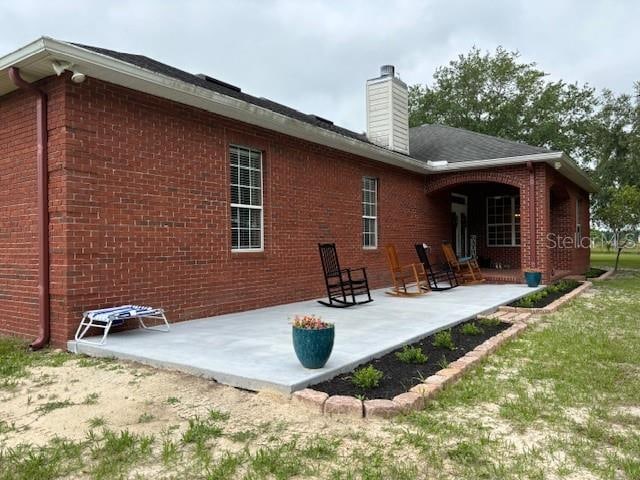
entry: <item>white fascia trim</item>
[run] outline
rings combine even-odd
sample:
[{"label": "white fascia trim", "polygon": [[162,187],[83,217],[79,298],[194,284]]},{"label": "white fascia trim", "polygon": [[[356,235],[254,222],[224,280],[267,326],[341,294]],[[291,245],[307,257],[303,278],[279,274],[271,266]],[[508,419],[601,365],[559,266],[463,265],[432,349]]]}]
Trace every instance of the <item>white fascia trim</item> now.
[{"label": "white fascia trim", "polygon": [[27,45],[8,54],[0,58],[0,70],[3,70],[22,62],[26,59],[28,59],[40,53],[45,51],[45,37],[41,37]]},{"label": "white fascia trim", "polygon": [[572,159],[562,152],[543,152],[545,153],[482,160],[449,162],[428,162],[429,170],[429,174],[433,174],[469,170],[476,170],[503,166],[523,164],[530,162],[545,162],[556,170],[556,163],[560,162],[559,172],[582,188],[591,193],[596,192],[597,188],[590,178],[582,171]]}]

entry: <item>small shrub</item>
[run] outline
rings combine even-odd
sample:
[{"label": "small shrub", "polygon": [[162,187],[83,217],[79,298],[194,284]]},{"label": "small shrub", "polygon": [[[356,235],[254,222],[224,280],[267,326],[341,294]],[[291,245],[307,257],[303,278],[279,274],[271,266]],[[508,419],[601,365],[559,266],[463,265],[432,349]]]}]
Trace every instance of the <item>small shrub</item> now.
[{"label": "small shrub", "polygon": [[498,318],[485,318],[487,317],[478,319],[478,323],[481,327],[490,328],[499,326],[501,322]]},{"label": "small shrub", "polygon": [[402,352],[396,352],[395,356],[399,360],[404,363],[411,364],[421,364],[427,362],[428,358],[423,352],[421,348],[415,347],[404,346]]},{"label": "small shrub", "polygon": [[596,278],[600,276],[606,272],[606,270],[598,268],[592,267],[586,272],[585,271],[585,276],[587,279],[592,278]]},{"label": "small shrub", "polygon": [[579,281],[568,279],[564,279],[548,286],[541,290],[528,295],[515,302],[515,306],[519,307],[530,308],[534,307],[537,303],[551,294],[564,294],[578,287],[580,283]]},{"label": "small shrub", "polygon": [[461,331],[464,335],[470,335],[475,336],[480,335],[484,333],[484,331],[473,322],[471,322],[463,325]]},{"label": "small shrub", "polygon": [[166,402],[170,405],[175,405],[180,403],[180,399],[174,396],[171,396],[167,398]]},{"label": "small shrub", "polygon": [[455,345],[453,341],[452,336],[451,330],[442,330],[435,334],[433,342],[433,346],[440,348],[445,348],[451,350],[455,350]]},{"label": "small shrub", "polygon": [[444,355],[443,355],[437,363],[437,365],[441,368],[439,369],[444,369],[448,367],[449,366],[449,362]]},{"label": "small shrub", "polygon": [[355,371],[351,379],[352,383],[356,386],[362,389],[370,389],[374,388],[378,386],[380,381],[384,376],[383,372],[382,372],[371,365],[369,365]]}]

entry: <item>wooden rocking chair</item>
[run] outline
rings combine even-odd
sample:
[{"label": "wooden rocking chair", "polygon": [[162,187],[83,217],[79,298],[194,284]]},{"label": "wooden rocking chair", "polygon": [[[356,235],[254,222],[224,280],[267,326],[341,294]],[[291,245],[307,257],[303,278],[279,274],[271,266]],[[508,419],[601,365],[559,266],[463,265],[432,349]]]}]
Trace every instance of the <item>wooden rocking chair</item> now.
[{"label": "wooden rocking chair", "polygon": [[385,251],[393,281],[393,287],[391,291],[387,291],[386,294],[397,296],[419,296],[430,290],[429,284],[426,272],[422,264],[401,265],[394,245],[385,245]]},{"label": "wooden rocking chair", "polygon": [[[335,244],[319,244],[319,250],[324,273],[326,288],[327,289],[328,301],[319,301],[322,305],[333,307],[342,308],[371,302],[373,300],[370,293],[366,271],[365,267],[353,269],[341,269],[338,259]],[[358,301],[355,297],[366,295],[366,299]],[[355,272],[361,272],[356,276],[352,275]]]},{"label": "wooden rocking chair", "polygon": [[447,262],[462,284],[477,284],[485,281],[478,264],[474,258],[468,257],[458,259],[450,243],[446,241],[442,243],[442,251]]},{"label": "wooden rocking chair", "polygon": [[424,244],[415,244],[415,247],[417,254],[427,273],[431,290],[436,291],[442,291],[454,288],[459,285],[455,272],[451,268],[448,263],[431,263],[429,259],[429,248]]}]

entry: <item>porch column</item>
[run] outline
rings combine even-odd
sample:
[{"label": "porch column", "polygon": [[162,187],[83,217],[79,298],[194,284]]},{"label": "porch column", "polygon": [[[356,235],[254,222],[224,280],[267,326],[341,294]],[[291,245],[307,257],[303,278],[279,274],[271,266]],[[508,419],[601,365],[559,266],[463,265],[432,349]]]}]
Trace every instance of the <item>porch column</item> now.
[{"label": "porch column", "polygon": [[529,215],[530,259],[530,267],[534,268],[538,268],[537,255],[536,226],[536,190],[535,169],[532,162],[527,162],[527,169],[529,173]]}]

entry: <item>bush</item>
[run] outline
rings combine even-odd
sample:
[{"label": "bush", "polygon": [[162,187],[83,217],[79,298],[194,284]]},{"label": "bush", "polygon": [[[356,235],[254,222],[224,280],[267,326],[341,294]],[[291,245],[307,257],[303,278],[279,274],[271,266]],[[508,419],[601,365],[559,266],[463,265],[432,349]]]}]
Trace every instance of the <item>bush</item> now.
[{"label": "bush", "polygon": [[531,308],[537,303],[551,294],[563,294],[576,288],[581,284],[578,281],[569,279],[564,279],[548,286],[541,290],[528,295],[517,301],[514,305],[518,307]]},{"label": "bush", "polygon": [[442,330],[435,334],[433,342],[433,346],[441,348],[445,348],[451,350],[455,350],[455,345],[453,341],[452,336],[451,330]]},{"label": "bush", "polygon": [[496,327],[502,322],[497,318],[485,318],[487,317],[478,319],[478,323],[479,323],[481,327],[489,328]]},{"label": "bush", "polygon": [[464,335],[471,335],[475,336],[480,335],[485,332],[473,322],[471,322],[463,325],[461,331]]},{"label": "bush", "polygon": [[396,352],[395,356],[399,360],[404,363],[411,364],[421,364],[427,362],[428,358],[423,352],[421,348],[417,347],[413,347],[405,346],[401,352]]},{"label": "bush", "polygon": [[362,389],[370,389],[374,388],[378,386],[380,381],[384,376],[383,372],[382,372],[371,365],[367,366],[359,369],[357,369],[354,373],[351,379],[352,383],[356,386]]},{"label": "bush", "polygon": [[598,268],[592,267],[586,272],[585,271],[585,276],[587,279],[592,278],[596,278],[605,273],[607,271],[606,270]]}]

